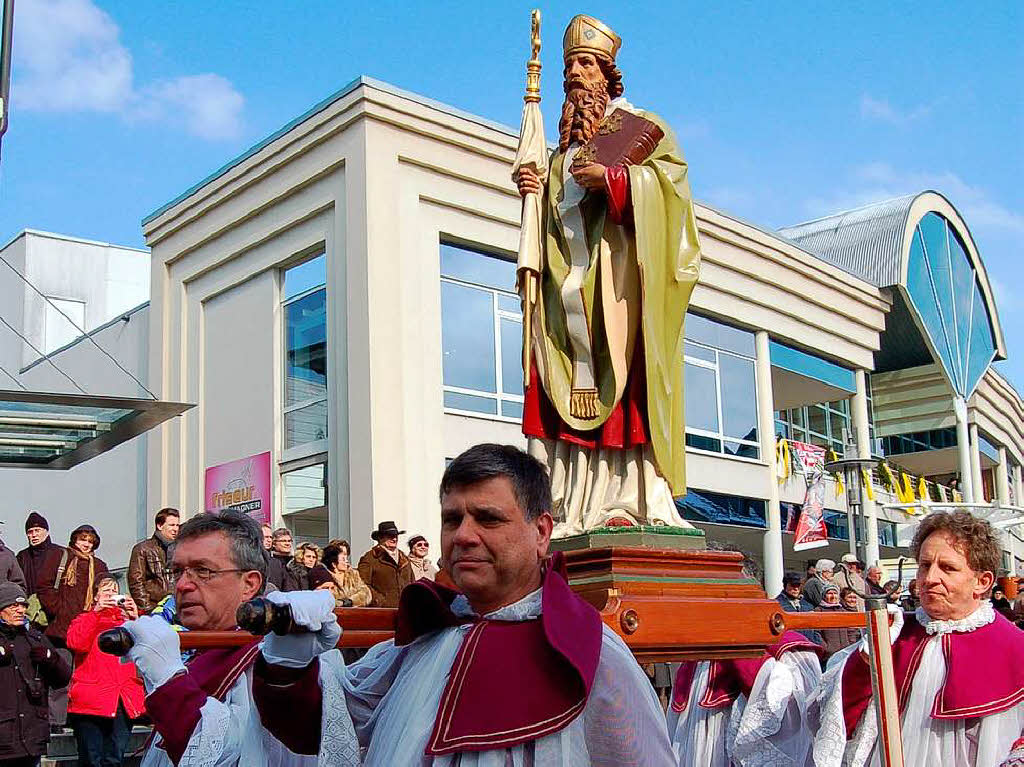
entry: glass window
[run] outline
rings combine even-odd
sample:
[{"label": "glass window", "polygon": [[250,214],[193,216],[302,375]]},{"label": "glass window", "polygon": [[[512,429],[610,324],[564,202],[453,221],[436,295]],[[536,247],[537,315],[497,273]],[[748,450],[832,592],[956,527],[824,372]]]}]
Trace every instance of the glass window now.
[{"label": "glass window", "polygon": [[495,256],[443,243],[440,246],[441,272],[443,403],[448,410],[481,414],[507,420],[521,420],[523,401],[522,370],[522,324],[520,302],[515,290],[515,263]]},{"label": "glass window", "polygon": [[981,297],[974,266],[960,237],[947,220],[931,211],[921,218],[915,229],[908,260],[907,291],[924,328],[927,338],[953,387],[959,395],[969,397],[994,356],[992,323]]},{"label": "glass window", "polygon": [[823,405],[815,405],[807,408],[808,423],[808,427],[811,432],[826,438],[828,434],[828,427],[826,411]]},{"label": "glass window", "polygon": [[685,397],[686,427],[719,433],[716,373],[714,368],[703,367],[687,362],[684,367],[685,371]]},{"label": "glass window", "polygon": [[699,342],[710,347],[750,357],[756,356],[754,334],[692,313],[687,313],[684,325],[686,339]]},{"label": "glass window", "polygon": [[519,311],[518,297],[515,293],[516,273],[516,263],[491,254],[487,254],[456,246],[442,243],[440,247],[441,253],[441,274],[447,277],[465,282],[492,288],[511,294],[515,302],[512,311]]},{"label": "glass window", "polygon": [[284,299],[288,300],[308,291],[326,285],[326,254],[321,254],[285,271],[284,280]]},{"label": "glass window", "polygon": [[727,436],[736,437],[753,442],[758,441],[756,402],[756,397],[751,396],[756,387],[753,361],[722,353],[719,359],[721,386],[723,422],[723,433]]},{"label": "glass window", "polygon": [[283,278],[285,299],[283,309],[285,360],[283,431],[283,446],[286,450],[326,440],[328,431],[327,414],[327,379],[326,264],[325,255],[320,255],[284,271]]},{"label": "glass window", "polygon": [[495,332],[493,317],[493,292],[442,281],[442,309],[443,377],[445,385],[496,393]]},{"label": "glass window", "polygon": [[283,474],[282,478],[284,489],[284,514],[290,514],[306,510],[327,506],[327,481],[326,464],[320,463]]},{"label": "glass window", "polygon": [[686,445],[691,448],[755,459],[760,456],[754,364],[753,334],[695,315],[687,315],[683,367],[686,417]]},{"label": "glass window", "polygon": [[766,527],[765,504],[763,500],[702,491],[691,490],[682,498],[675,501],[684,519],[707,523],[736,525],[762,529]]},{"label": "glass window", "polygon": [[327,439],[327,404],[325,399],[309,405],[297,408],[286,410],[284,414],[284,445],[285,449]]},{"label": "glass window", "polygon": [[319,289],[285,305],[286,349],[286,380],[285,403],[290,405],[326,396],[326,289]]}]

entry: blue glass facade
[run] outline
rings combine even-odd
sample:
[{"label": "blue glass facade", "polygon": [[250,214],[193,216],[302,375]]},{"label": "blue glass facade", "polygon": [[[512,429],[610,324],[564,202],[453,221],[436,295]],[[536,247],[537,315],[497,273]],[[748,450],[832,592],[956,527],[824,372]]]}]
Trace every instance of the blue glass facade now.
[{"label": "blue glass facade", "polygon": [[931,211],[921,219],[915,230],[909,254],[906,285],[910,300],[919,317],[928,340],[955,391],[965,398],[970,396],[995,355],[993,327],[985,305],[976,273],[961,240],[947,220]]}]

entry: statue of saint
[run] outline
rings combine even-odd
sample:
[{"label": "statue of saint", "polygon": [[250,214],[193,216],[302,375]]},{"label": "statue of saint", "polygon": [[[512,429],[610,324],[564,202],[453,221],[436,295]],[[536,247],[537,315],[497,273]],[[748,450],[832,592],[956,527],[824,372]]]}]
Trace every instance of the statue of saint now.
[{"label": "statue of saint", "polygon": [[[622,41],[607,25],[579,14],[571,20],[563,39],[565,98],[559,122],[559,149],[546,161],[522,162],[522,146],[514,171],[521,196],[540,195],[540,217],[537,253],[521,253],[518,268],[519,287],[532,308],[526,312],[531,343],[523,425],[531,453],[547,464],[552,482],[557,537],[605,526],[648,524],[689,526],[679,515],[673,497],[685,494],[683,375],[683,323],[691,292],[698,278],[700,250],[686,163],[670,129],[658,116],[635,107],[623,98],[623,77],[614,60]],[[598,134],[615,132],[623,121],[618,109],[656,124],[662,134],[650,154],[639,162],[604,165],[575,157]]]}]

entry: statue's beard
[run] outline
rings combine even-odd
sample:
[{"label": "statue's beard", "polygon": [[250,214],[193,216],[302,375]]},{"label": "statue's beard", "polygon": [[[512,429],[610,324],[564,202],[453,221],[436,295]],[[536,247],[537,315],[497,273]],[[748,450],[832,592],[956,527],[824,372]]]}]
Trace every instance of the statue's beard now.
[{"label": "statue's beard", "polygon": [[560,138],[559,142],[560,150],[565,152],[572,143],[584,144],[595,134],[604,116],[610,98],[607,88],[607,82],[603,80],[595,83],[582,79],[575,79],[565,83],[566,96],[559,125]]}]

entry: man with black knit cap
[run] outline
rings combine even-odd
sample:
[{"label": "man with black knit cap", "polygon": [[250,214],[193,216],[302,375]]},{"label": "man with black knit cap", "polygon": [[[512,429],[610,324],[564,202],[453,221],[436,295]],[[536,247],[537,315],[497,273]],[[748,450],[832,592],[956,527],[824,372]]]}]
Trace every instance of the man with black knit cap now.
[{"label": "man with black knit cap", "polygon": [[48,690],[67,685],[71,675],[71,668],[65,657],[37,630],[25,625],[26,597],[20,585],[8,582],[0,584],[0,720],[4,721],[4,736],[0,741],[0,764],[21,767],[38,766],[40,756],[45,754],[49,733],[47,705]]},{"label": "man with black knit cap", "polygon": [[63,548],[51,541],[48,521],[37,511],[30,511],[25,523],[25,531],[29,545],[17,553],[17,561],[22,570],[25,580],[25,591],[30,596],[36,592],[39,575],[47,556],[53,551],[58,551]]}]

